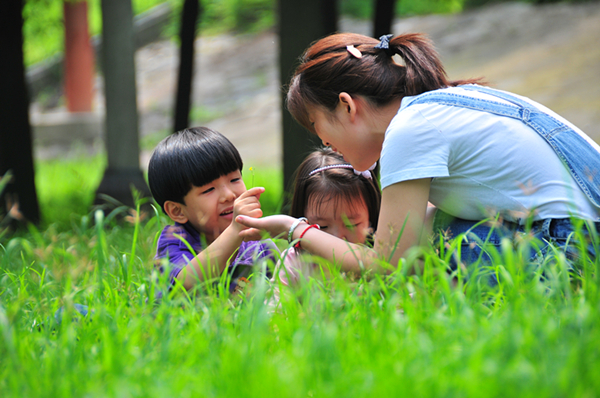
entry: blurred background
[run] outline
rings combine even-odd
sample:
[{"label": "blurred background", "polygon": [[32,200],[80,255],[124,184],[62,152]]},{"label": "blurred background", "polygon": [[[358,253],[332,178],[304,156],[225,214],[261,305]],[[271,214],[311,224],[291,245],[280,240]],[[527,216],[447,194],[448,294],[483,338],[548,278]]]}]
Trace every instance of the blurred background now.
[{"label": "blurred background", "polygon": [[[600,141],[600,1],[572,1],[396,0],[391,33],[424,32],[434,41],[451,79],[484,76],[491,86],[527,96],[549,107],[577,125],[595,140]],[[282,86],[279,77],[279,2],[272,0],[203,0],[196,30],[193,83],[188,125],[204,125],[222,132],[237,146],[247,167],[251,167],[252,185],[272,185],[271,212],[280,207],[283,193],[283,145],[281,100]],[[104,140],[104,80],[99,64],[95,67],[91,108],[89,112],[71,112],[67,106],[63,68],[65,45],[64,0],[24,0],[23,14],[24,58],[29,95],[36,185],[44,222],[67,225],[74,214],[84,214],[88,211],[107,164]],[[136,34],[135,67],[139,122],[140,170],[145,171],[151,151],[160,140],[172,132],[179,65],[179,34],[183,0],[132,0]],[[372,35],[375,1],[359,0],[338,0],[338,30]],[[92,43],[98,43],[102,22],[100,0],[87,0],[87,19]]]}]

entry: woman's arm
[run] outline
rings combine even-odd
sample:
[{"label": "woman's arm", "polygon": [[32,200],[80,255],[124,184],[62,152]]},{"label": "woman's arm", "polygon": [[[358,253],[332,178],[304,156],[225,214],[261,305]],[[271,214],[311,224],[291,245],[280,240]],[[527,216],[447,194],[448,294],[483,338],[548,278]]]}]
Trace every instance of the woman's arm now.
[{"label": "woman's arm", "polygon": [[[431,179],[410,180],[394,184],[385,188],[382,192],[382,200],[377,232],[375,238],[375,250],[392,265],[396,265],[408,249],[419,244],[427,232],[425,224]],[[402,237],[398,240],[399,235],[402,230]]]},{"label": "woman's arm", "polygon": [[[402,182],[386,187],[383,191],[378,230],[375,236],[375,245],[373,250],[362,245],[352,244],[315,228],[308,229],[302,239],[301,246],[304,250],[334,262],[340,262],[343,271],[360,272],[364,269],[378,269],[377,259],[383,259],[395,266],[405,252],[411,247],[419,243],[423,229],[429,194],[430,178]],[[267,231],[272,236],[287,236],[290,227],[296,219],[288,216],[279,215],[257,219],[241,216],[237,218],[238,222],[248,227]],[[294,230],[293,239],[298,239],[309,225],[303,222]],[[251,229],[242,232],[241,235],[253,233]],[[400,239],[397,239],[404,225],[404,230]]]}]

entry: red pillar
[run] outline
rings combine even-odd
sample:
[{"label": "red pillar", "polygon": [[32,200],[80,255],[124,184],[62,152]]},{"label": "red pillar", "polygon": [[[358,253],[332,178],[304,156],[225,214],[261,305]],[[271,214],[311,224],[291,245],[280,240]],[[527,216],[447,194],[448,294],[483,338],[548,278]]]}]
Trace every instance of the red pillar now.
[{"label": "red pillar", "polygon": [[88,112],[92,110],[94,75],[94,51],[90,41],[88,26],[87,13],[88,8],[86,0],[64,0],[65,49],[64,68],[65,96],[66,95],[67,108],[69,112]]}]

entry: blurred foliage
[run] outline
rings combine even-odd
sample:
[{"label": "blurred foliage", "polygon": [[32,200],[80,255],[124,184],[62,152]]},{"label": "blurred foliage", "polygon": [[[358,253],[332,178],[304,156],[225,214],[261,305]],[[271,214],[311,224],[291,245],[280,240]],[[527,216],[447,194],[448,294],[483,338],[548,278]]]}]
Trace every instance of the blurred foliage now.
[{"label": "blurred foliage", "polygon": [[222,31],[249,32],[258,31],[273,26],[275,19],[275,6],[276,2],[272,0],[202,0],[203,12],[201,18],[201,27],[209,31],[222,32]]},{"label": "blurred foliage", "polygon": [[[396,0],[396,15],[399,16],[448,13],[457,12],[461,11],[464,0]],[[375,1],[355,0],[340,0],[340,12],[344,15],[362,19],[373,18]]]},{"label": "blurred foliage", "polygon": [[[275,23],[276,2],[272,0],[203,0],[199,27],[203,34],[216,34],[226,32],[253,32],[271,28]],[[25,62],[28,66],[44,60],[64,50],[63,0],[25,0],[24,13]],[[433,13],[444,13],[461,11],[463,0],[398,0],[396,9],[397,15],[411,15]],[[172,37],[178,35],[179,23],[179,14],[184,0],[132,0],[134,14],[137,15],[159,4],[170,2],[174,10],[171,22],[165,29],[165,37]],[[340,13],[357,18],[370,18],[373,11],[373,2],[362,0],[340,0]],[[88,0],[88,19],[90,35],[98,35],[101,31],[101,0]]]},{"label": "blurred foliage", "polygon": [[[201,0],[202,9],[199,26],[203,34],[217,34],[225,32],[234,32],[239,33],[260,31],[274,26],[276,19],[276,0]],[[25,0],[24,12],[25,63],[29,66],[63,51],[64,30],[63,25],[63,0]],[[507,0],[396,0],[396,16],[403,16],[459,12],[464,8],[471,8]],[[171,3],[174,11],[172,21],[165,29],[164,37],[173,37],[178,34],[179,24],[179,14],[184,0],[131,0],[135,16],[165,2]],[[339,0],[339,8],[342,15],[363,19],[372,18],[374,10],[374,1],[358,0]],[[92,36],[101,33],[101,0],[88,0],[89,28]],[[587,0],[520,0],[536,4],[562,1],[567,2],[579,2]]]},{"label": "blurred foliage", "polygon": [[[24,0],[24,7],[23,11],[24,23],[23,27],[25,64],[28,66],[44,60],[64,50],[63,0]],[[88,23],[91,36],[101,33],[101,17],[100,6],[101,0],[88,0]],[[135,16],[157,5],[165,2],[165,0],[131,0]]]},{"label": "blurred foliage", "polygon": [[[25,61],[27,66],[34,64],[63,51],[64,47],[63,0],[25,0],[23,13],[24,19],[24,43]],[[201,29],[209,33],[221,33],[225,31],[246,32],[258,31],[273,26],[275,1],[271,0],[202,0]],[[179,11],[183,4],[183,0],[131,0],[135,16],[141,14],[155,6],[167,2],[171,3],[175,12],[171,23],[165,30],[165,37],[175,36],[178,32],[179,22]],[[101,0],[88,0],[88,18],[89,28],[91,36],[98,35],[101,31]]]}]

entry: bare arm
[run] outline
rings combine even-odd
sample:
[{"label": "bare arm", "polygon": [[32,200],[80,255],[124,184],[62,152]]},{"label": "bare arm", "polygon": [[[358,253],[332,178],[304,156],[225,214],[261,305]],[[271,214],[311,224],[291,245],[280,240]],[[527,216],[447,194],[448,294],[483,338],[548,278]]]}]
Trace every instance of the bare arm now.
[{"label": "bare arm", "polygon": [[[315,228],[309,229],[304,236],[301,244],[303,249],[311,253],[332,261],[340,263],[343,271],[360,272],[364,269],[377,269],[377,259],[383,259],[395,266],[408,249],[419,243],[424,226],[430,185],[430,179],[421,179],[402,182],[388,187],[383,190],[378,230],[375,237],[375,245],[373,250],[362,245],[352,244]],[[279,215],[257,219],[251,219],[247,217],[238,217],[237,221],[249,227],[264,230],[273,236],[286,236],[289,229],[295,219],[288,216]],[[293,239],[298,239],[309,224],[302,223],[294,232]],[[252,233],[252,229],[241,232],[242,236]],[[402,230],[402,236],[397,239]]]},{"label": "bare arm", "polygon": [[232,223],[205,249],[196,255],[178,274],[177,278],[183,285],[186,289],[190,289],[198,283],[202,281],[220,276],[225,269],[228,261],[232,255],[239,247],[244,239],[239,235],[246,227],[235,221],[238,215],[242,215],[253,218],[262,216],[259,199],[261,193],[265,191],[263,187],[255,187],[245,192],[236,199],[234,203],[234,213]]}]

